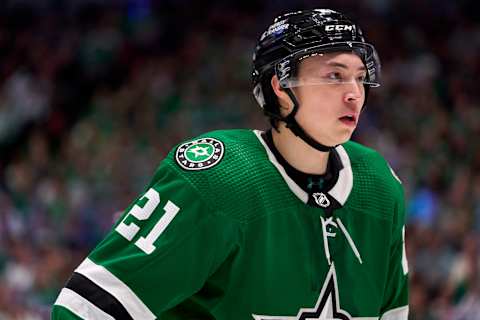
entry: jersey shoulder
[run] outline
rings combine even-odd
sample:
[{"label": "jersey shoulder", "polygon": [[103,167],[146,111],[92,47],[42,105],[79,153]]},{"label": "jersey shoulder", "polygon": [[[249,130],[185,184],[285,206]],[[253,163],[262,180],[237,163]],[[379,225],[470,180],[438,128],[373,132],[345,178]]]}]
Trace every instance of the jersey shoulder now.
[{"label": "jersey shoulder", "polygon": [[383,180],[394,185],[397,185],[402,183],[400,179],[383,156],[375,150],[353,141],[349,141],[343,145],[350,159],[352,168],[361,169],[366,173],[372,176]]},{"label": "jersey shoulder", "polygon": [[167,167],[197,191],[208,204],[215,206],[218,212],[222,212],[236,219],[246,223],[259,217],[260,207],[280,205],[285,197],[285,193],[290,194],[288,187],[276,189],[272,186],[284,184],[281,179],[276,169],[269,160],[268,155],[257,133],[252,130],[240,129],[233,130],[221,130],[209,132],[176,145],[159,167]]},{"label": "jersey shoulder", "polygon": [[403,211],[404,201],[404,191],[401,181],[382,155],[373,149],[367,147],[355,142],[350,141],[342,145],[345,149],[350,159],[353,177],[353,189],[350,198],[350,205],[361,211],[389,220],[396,219],[393,215],[396,212]]},{"label": "jersey shoulder", "polygon": [[233,129],[231,130],[220,130],[208,132],[194,138],[185,141],[175,146],[166,157],[165,162],[177,169],[181,172],[183,176],[209,176],[221,174],[227,171],[238,171],[249,167],[253,163],[266,158],[264,150],[259,142],[257,137],[252,130],[240,129]]}]

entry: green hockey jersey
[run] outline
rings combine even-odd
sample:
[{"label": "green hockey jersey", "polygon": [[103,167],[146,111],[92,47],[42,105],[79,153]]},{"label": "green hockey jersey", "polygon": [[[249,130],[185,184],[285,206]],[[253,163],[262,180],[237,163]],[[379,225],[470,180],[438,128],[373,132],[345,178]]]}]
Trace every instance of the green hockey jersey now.
[{"label": "green hockey jersey", "polygon": [[[408,315],[408,271],[404,242],[404,198],[401,183],[383,158],[376,152],[351,141],[334,149],[342,164],[337,181],[328,191],[314,195],[316,206],[309,205],[309,195],[290,178],[258,131],[244,130],[214,131],[179,145],[163,160],[145,191],[130,205],[108,235],[80,265],[62,290],[53,307],[52,319],[215,319],[223,320],[350,319],[406,320]],[[335,210],[327,210],[331,202],[340,204]]]}]

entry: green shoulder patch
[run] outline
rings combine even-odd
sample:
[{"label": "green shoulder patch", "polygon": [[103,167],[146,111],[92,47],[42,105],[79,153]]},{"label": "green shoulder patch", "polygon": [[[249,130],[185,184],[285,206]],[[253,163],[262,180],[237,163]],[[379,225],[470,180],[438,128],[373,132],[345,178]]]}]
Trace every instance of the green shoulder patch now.
[{"label": "green shoulder patch", "polygon": [[223,158],[225,146],[222,142],[213,138],[202,138],[181,144],[177,149],[175,153],[175,159],[177,163],[182,169],[192,171],[202,170],[210,168],[218,164]]}]

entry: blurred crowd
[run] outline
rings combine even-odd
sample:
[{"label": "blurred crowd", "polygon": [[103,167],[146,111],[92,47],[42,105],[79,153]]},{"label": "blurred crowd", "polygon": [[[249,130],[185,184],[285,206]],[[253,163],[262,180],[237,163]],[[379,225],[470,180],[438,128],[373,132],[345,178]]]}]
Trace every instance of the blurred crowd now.
[{"label": "blurred crowd", "polygon": [[[266,1],[261,4],[250,1],[232,4],[224,1],[213,1],[208,4],[198,1],[44,1],[5,1],[0,4],[0,319],[48,319],[50,307],[70,273],[110,228],[118,215],[143,189],[161,160],[176,143],[208,130],[244,127],[263,129],[268,126],[251,94],[250,77],[253,46],[258,36],[274,16],[287,10],[314,7],[315,1]],[[426,0],[420,1],[375,0],[355,1],[322,1],[322,6],[343,11],[358,21],[379,52],[383,65],[382,87],[371,92],[354,140],[377,149],[386,157],[404,183],[407,199],[407,252],[409,259],[411,283],[411,319],[469,320],[480,319],[480,139],[480,93],[477,82],[480,69],[480,34],[479,5],[473,1]]]}]

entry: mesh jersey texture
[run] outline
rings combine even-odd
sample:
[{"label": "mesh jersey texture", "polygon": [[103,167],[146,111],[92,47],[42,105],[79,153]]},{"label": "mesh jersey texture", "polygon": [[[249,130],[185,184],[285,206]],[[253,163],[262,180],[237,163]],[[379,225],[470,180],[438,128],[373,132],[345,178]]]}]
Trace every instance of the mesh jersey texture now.
[{"label": "mesh jersey texture", "polygon": [[[279,208],[283,209],[291,207],[293,211],[300,201],[290,190],[276,169],[269,160],[264,148],[254,133],[250,130],[226,130],[207,133],[199,137],[212,137],[222,141],[225,145],[225,157],[216,167],[201,171],[185,171],[175,164],[173,150],[165,160],[166,164],[170,165],[175,171],[199,191],[206,203],[242,223],[247,223],[253,220],[261,218],[260,214],[273,213]],[[349,156],[354,177],[353,188],[346,206],[364,213],[374,215],[384,219],[393,219],[395,201],[402,197],[402,189],[398,181],[394,178],[386,161],[375,151],[354,142],[348,142],[343,145]]]},{"label": "mesh jersey texture", "polygon": [[[145,205],[145,199],[143,194],[129,206],[109,234],[88,256],[92,269],[76,270],[87,278],[100,274],[110,273],[120,284],[113,288],[99,279],[94,286],[85,279],[77,286],[70,284],[69,288],[81,294],[87,288],[96,294],[83,297],[103,309],[110,295],[123,296],[116,290],[124,286],[133,292],[144,305],[136,307],[161,319],[214,319],[221,320],[260,319],[303,319],[300,312],[314,308],[323,300],[322,293],[334,267],[338,308],[347,312],[353,317],[371,317],[375,319],[386,312],[405,307],[408,303],[408,280],[403,265],[403,243],[402,234],[404,222],[403,189],[386,162],[377,152],[353,142],[344,143],[343,147],[348,155],[353,177],[353,186],[343,207],[334,210],[331,217],[338,225],[327,230],[323,222],[327,215],[323,209],[305,204],[292,190],[270,159],[266,149],[252,130],[226,130],[207,133],[194,139],[214,138],[222,142],[225,148],[223,159],[212,167],[202,170],[185,170],[175,160],[176,148],[163,160],[146,189],[159,193],[160,201],[157,207],[147,219],[139,219],[131,214],[132,207]],[[178,213],[154,243],[155,250],[148,254],[140,250],[136,243],[140,237],[149,235],[166,213],[165,204],[171,201],[179,207]],[[65,307],[71,306],[67,302],[62,306],[55,306],[52,319],[76,319]],[[121,224],[138,226],[138,232],[128,240],[115,230]],[[405,313],[401,314],[394,319],[406,319]]]}]

